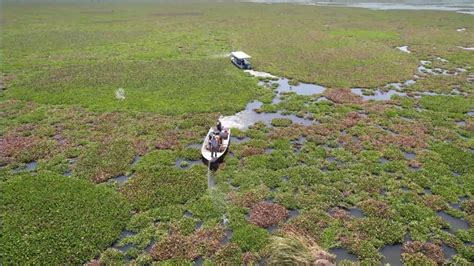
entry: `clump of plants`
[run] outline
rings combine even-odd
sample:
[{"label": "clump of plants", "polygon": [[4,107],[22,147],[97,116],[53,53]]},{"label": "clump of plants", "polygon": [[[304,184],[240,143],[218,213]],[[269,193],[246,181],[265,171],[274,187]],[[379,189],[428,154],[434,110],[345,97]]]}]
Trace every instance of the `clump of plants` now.
[{"label": "clump of plants", "polygon": [[359,103],[363,102],[361,97],[357,95],[352,93],[350,90],[346,89],[331,89],[325,91],[324,96],[330,100],[334,102],[339,104],[350,103]]},{"label": "clump of plants", "polygon": [[287,219],[288,215],[288,210],[284,207],[280,205],[272,203],[263,202],[259,202],[253,206],[250,212],[250,221],[254,224],[259,226],[265,228],[269,227]]},{"label": "clump of plants", "polygon": [[222,227],[218,226],[213,228],[201,229],[188,236],[182,235],[179,231],[173,233],[152,247],[151,254],[154,260],[162,261],[170,259],[176,259],[193,260],[200,256],[211,256],[217,252],[225,235]]},{"label": "clump of plants", "polygon": [[267,258],[266,262],[270,265],[334,265],[335,260],[335,256],[325,251],[309,238],[296,234],[293,232],[288,231],[282,236],[275,236],[270,239],[270,243],[267,248]]},{"label": "clump of plants", "polygon": [[272,125],[276,127],[286,127],[291,125],[292,124],[292,120],[287,118],[274,118],[273,120],[272,118],[271,125]]},{"label": "clump of plants", "polygon": [[442,249],[440,246],[433,243],[416,241],[409,241],[403,245],[402,252],[402,259],[404,263],[409,264],[442,264],[444,261],[444,254]]},{"label": "clump of plants", "polygon": [[[13,177],[1,185],[1,208],[6,215],[2,215],[2,230],[0,250],[3,255],[3,262],[9,264],[20,264],[26,261],[50,264],[80,264],[97,256],[100,251],[105,249],[118,237],[128,220],[130,208],[124,199],[110,187],[93,185],[89,180],[66,177],[50,172],[42,172],[35,175],[26,174]],[[108,257],[117,257],[112,254]]]}]

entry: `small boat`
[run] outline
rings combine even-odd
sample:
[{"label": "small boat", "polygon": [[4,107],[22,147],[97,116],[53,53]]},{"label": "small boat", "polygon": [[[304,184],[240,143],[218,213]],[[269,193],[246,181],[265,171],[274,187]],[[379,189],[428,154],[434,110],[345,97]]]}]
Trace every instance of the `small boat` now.
[{"label": "small boat", "polygon": [[231,52],[231,62],[236,66],[241,69],[247,70],[252,69],[252,66],[249,60],[251,57],[251,56],[241,51]]},{"label": "small boat", "polygon": [[214,128],[211,127],[208,133],[204,139],[204,141],[201,150],[202,156],[209,162],[215,162],[225,154],[228,148],[230,143],[231,133],[230,129],[225,129],[228,133],[228,134],[227,138],[222,140],[222,143],[220,149],[217,153],[217,156],[213,157],[211,156],[211,152],[209,148],[208,149],[208,144],[209,136],[214,133]]}]

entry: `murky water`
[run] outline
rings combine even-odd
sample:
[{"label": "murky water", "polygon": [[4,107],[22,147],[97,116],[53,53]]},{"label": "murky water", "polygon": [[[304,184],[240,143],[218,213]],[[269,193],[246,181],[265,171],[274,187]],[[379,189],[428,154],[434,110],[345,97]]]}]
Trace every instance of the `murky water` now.
[{"label": "murky water", "polygon": [[405,152],[404,155],[405,159],[410,160],[414,160],[416,157],[415,153],[411,152]]},{"label": "murky water", "polygon": [[441,246],[445,255],[445,258],[448,260],[452,258],[457,253],[455,249],[451,247],[446,245],[447,244],[442,243],[442,245]]},{"label": "murky water", "polygon": [[37,167],[37,163],[36,161],[32,161],[27,163],[22,167],[20,167],[13,169],[14,174],[15,173],[23,172],[34,171]]},{"label": "murky water", "polygon": [[127,230],[123,230],[118,239],[112,244],[112,247],[115,248],[123,253],[127,252],[127,251],[133,247],[135,246],[131,244],[127,244],[123,246],[119,246],[120,243],[124,238],[135,235],[136,234],[132,232]]},{"label": "murky water", "polygon": [[349,208],[348,211],[353,217],[358,217],[356,218],[364,217],[364,215],[360,209],[359,208],[355,208],[355,207],[353,208]]},{"label": "murky water", "polygon": [[332,248],[328,250],[328,251],[333,254],[336,255],[336,262],[342,261],[343,260],[356,261],[358,260],[357,256],[351,253],[347,250],[343,248]]},{"label": "murky water", "polygon": [[300,211],[297,209],[291,209],[293,210],[289,210],[288,215],[288,220],[292,219],[298,216],[299,214],[300,216]]},{"label": "murky water", "polygon": [[401,259],[402,247],[401,243],[396,245],[388,245],[384,247],[380,250],[381,254],[385,257],[382,259],[382,263],[385,264],[389,263],[392,266],[401,266],[402,264]]},{"label": "murky water", "polygon": [[141,156],[140,155],[136,155],[133,160],[131,164],[133,166],[134,166],[141,160]]},{"label": "murky water", "polygon": [[114,181],[118,183],[120,185],[122,185],[128,181],[131,176],[121,175],[114,177],[108,180],[108,182],[112,182]]},{"label": "murky water", "polygon": [[439,211],[438,213],[437,211],[437,215],[441,217],[447,222],[450,224],[450,231],[453,232],[461,229],[464,230],[469,228],[469,226],[467,222],[459,218],[456,218],[450,215],[443,211]]},{"label": "murky water", "polygon": [[200,256],[194,260],[193,263],[194,266],[202,266],[204,263],[204,258],[201,256]]}]

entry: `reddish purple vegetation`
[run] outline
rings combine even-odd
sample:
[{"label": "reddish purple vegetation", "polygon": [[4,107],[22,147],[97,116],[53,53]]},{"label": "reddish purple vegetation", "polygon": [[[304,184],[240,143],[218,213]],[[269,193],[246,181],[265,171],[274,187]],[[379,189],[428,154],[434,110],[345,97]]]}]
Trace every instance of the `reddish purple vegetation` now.
[{"label": "reddish purple vegetation", "polygon": [[193,260],[200,256],[210,256],[217,252],[220,246],[220,242],[224,239],[225,236],[223,227],[217,227],[210,229],[202,229],[195,232],[189,236],[185,236],[177,232],[173,232],[167,237],[152,247],[151,254],[154,259],[159,261],[174,258],[181,258]]},{"label": "reddish purple vegetation", "polygon": [[467,200],[462,203],[462,207],[464,211],[470,215],[474,215],[474,200],[472,199],[468,199],[470,200]]},{"label": "reddish purple vegetation", "polygon": [[252,252],[245,252],[243,255],[243,264],[246,265],[253,265],[257,264],[258,260],[259,260],[259,256],[256,254]]},{"label": "reddish purple vegetation", "polygon": [[258,202],[260,203],[255,204],[252,209],[250,213],[250,221],[254,224],[261,227],[266,228],[277,224],[282,221],[286,220],[288,217],[288,210],[284,207],[280,205],[272,203],[262,202]]},{"label": "reddish purple vegetation", "polygon": [[332,101],[339,104],[344,103],[362,103],[362,97],[352,93],[350,90],[346,89],[331,89],[325,91],[324,96],[326,97]]},{"label": "reddish purple vegetation", "polygon": [[341,120],[340,124],[345,128],[353,127],[359,123],[359,121],[363,120],[364,118],[363,116],[356,112],[351,112],[347,114],[345,118]]},{"label": "reddish purple vegetation", "polygon": [[350,217],[349,213],[345,210],[341,208],[335,207],[337,208],[334,208],[329,212],[331,216],[332,217],[339,220],[346,220],[350,218]]},{"label": "reddish purple vegetation", "polygon": [[41,141],[38,137],[29,136],[31,137],[15,136],[6,136],[4,137],[0,137],[0,161],[6,162],[10,162],[16,155],[22,152],[28,152],[33,147]]},{"label": "reddish purple vegetation", "polygon": [[265,193],[261,190],[259,189],[255,189],[257,190],[251,190],[244,193],[240,195],[234,192],[229,193],[228,197],[230,201],[237,205],[237,206],[251,208],[253,207],[253,205],[260,201],[262,201],[264,198]]},{"label": "reddish purple vegetation", "polygon": [[243,147],[239,155],[241,156],[239,157],[246,157],[254,155],[263,154],[265,153],[265,149],[261,148],[245,146],[246,147]]},{"label": "reddish purple vegetation", "polygon": [[160,150],[172,150],[176,149],[179,143],[178,139],[174,137],[172,138],[160,140],[156,142],[155,147]]},{"label": "reddish purple vegetation", "polygon": [[145,141],[136,139],[133,143],[134,149],[138,155],[142,156],[148,151],[148,147]]},{"label": "reddish purple vegetation", "polygon": [[442,197],[438,195],[427,195],[424,197],[424,201],[427,206],[436,211],[438,211],[445,210],[447,207],[447,205]]},{"label": "reddish purple vegetation", "polygon": [[373,199],[369,199],[364,201],[359,204],[364,213],[366,213],[370,216],[375,216],[385,218],[389,218],[393,216],[393,213],[389,206],[389,205],[384,202]]},{"label": "reddish purple vegetation", "polygon": [[297,124],[292,124],[291,126],[285,127],[277,127],[273,128],[269,135],[270,138],[275,139],[283,138],[290,139],[295,139],[299,138],[302,133],[304,134],[307,129],[308,128]]},{"label": "reddish purple vegetation", "polygon": [[444,261],[444,254],[442,248],[438,245],[432,243],[416,241],[409,241],[403,245],[402,251],[403,253],[403,260],[407,259],[407,257],[415,255],[421,255],[438,264],[442,264]]}]

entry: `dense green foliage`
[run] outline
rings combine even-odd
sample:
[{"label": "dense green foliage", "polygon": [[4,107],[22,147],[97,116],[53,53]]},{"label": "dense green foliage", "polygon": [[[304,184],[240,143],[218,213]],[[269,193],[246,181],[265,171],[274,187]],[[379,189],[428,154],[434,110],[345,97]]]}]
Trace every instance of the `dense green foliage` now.
[{"label": "dense green foliage", "polygon": [[[409,264],[449,263],[466,264],[474,262],[474,200],[474,173],[473,53],[455,46],[473,46],[473,16],[451,12],[401,11],[381,11],[317,6],[238,4],[166,5],[147,4],[81,5],[8,5],[2,6],[2,81],[6,86],[0,96],[0,175],[2,231],[1,251],[4,264],[80,264],[97,260],[103,264],[188,264],[200,258],[207,264],[256,264],[264,257],[280,261],[317,261],[321,255],[331,262],[333,257],[325,252],[339,247],[355,255],[362,265],[383,264],[385,247],[402,245],[402,262]],[[221,114],[234,114],[255,98],[264,103],[257,111],[290,116],[253,124],[247,129],[232,129],[232,144],[219,166],[202,164],[200,150],[203,137]],[[274,104],[278,83],[267,78],[254,78],[232,66],[226,57],[231,50],[243,50],[251,54],[255,69],[289,78],[291,87],[304,80],[332,87],[320,94],[299,95],[294,91],[278,94],[280,102]],[[369,101],[351,92],[349,86],[366,87],[362,96],[383,94],[397,85],[383,86],[387,83],[415,78],[417,83],[398,89],[406,95],[393,95],[391,99]],[[421,59],[432,61],[423,65],[432,71],[440,68],[445,74],[416,71]],[[457,253],[452,257],[442,256],[450,248]],[[407,44],[411,54],[395,49]],[[297,122],[302,119],[309,124],[304,127]]]},{"label": "dense green foliage", "polygon": [[88,181],[65,177],[52,173],[43,173],[35,176],[25,175],[15,177],[1,184],[2,202],[1,200],[2,218],[1,251],[4,264],[21,264],[27,261],[34,264],[81,264],[95,257],[116,239],[129,218],[129,206],[118,193],[105,186],[95,186]]}]

